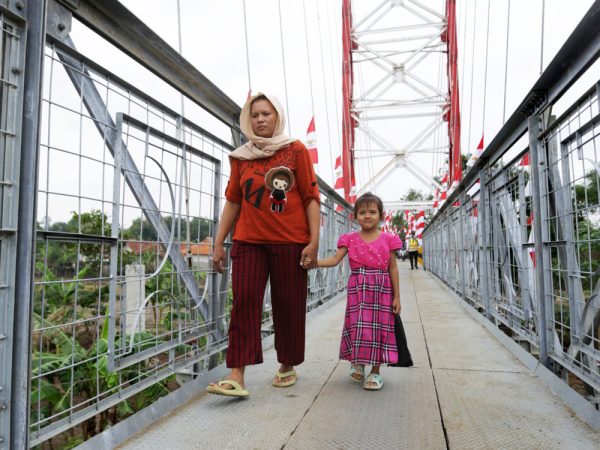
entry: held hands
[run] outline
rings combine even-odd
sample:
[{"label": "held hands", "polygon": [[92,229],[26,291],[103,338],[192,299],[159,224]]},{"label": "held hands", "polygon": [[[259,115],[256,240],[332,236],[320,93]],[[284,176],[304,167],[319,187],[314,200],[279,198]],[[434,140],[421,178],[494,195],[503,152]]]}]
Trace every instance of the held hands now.
[{"label": "held hands", "polygon": [[300,262],[300,266],[308,270],[313,269],[317,267],[318,255],[318,245],[308,244],[303,250],[301,256]]},{"label": "held hands", "polygon": [[401,310],[400,298],[395,298],[394,297],[392,306],[394,314],[400,314]]},{"label": "held hands", "polygon": [[214,244],[212,263],[215,270],[220,273],[223,273],[225,265],[225,253],[222,244]]}]

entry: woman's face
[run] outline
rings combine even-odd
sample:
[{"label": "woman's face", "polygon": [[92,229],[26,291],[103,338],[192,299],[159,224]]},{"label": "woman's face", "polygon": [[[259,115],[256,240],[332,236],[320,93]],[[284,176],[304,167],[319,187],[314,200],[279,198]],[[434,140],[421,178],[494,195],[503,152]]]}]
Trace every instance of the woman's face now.
[{"label": "woman's face", "polygon": [[251,126],[254,134],[260,137],[269,138],[273,136],[277,121],[278,116],[277,112],[273,106],[268,100],[261,99],[253,102],[250,110]]}]

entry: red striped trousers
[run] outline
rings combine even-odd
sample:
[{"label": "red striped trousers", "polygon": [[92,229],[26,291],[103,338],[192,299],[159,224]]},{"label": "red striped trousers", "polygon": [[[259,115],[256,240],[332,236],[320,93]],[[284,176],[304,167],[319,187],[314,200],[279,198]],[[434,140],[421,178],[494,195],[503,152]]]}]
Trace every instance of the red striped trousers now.
[{"label": "red striped trousers", "polygon": [[233,303],[228,335],[229,339],[226,362],[228,368],[239,367],[262,363],[261,325],[263,302],[267,281],[270,280],[271,296],[277,358],[280,364],[296,366],[304,361],[307,284],[307,271],[300,266],[301,253],[306,244],[254,244],[235,241],[231,253]]}]

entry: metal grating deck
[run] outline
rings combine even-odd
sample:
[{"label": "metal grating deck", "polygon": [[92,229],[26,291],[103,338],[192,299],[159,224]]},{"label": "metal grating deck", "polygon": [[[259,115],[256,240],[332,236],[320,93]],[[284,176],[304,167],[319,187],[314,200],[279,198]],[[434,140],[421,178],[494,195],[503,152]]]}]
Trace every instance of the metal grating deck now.
[{"label": "metal grating deck", "polygon": [[270,382],[277,367],[273,348],[265,350],[265,364],[247,368],[247,385],[252,394],[249,400],[234,400],[202,393],[175,412],[122,445],[121,449],[357,449],[370,448],[393,449],[497,449],[502,448],[585,449],[600,448],[600,436],[581,421],[537,378],[461,307],[441,284],[425,271],[410,271],[406,263],[400,263],[401,294],[407,335],[415,363],[413,368],[382,368],[385,384],[381,392],[369,392],[347,380],[349,364],[337,358],[345,302],[339,301],[321,312],[311,315],[308,322],[306,362],[298,368],[299,382],[289,389],[272,388]]}]

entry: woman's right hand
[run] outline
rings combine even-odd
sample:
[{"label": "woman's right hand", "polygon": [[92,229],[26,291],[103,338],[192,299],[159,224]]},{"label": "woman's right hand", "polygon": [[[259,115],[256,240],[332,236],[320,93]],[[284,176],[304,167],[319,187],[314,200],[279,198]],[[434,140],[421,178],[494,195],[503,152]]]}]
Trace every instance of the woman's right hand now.
[{"label": "woman's right hand", "polygon": [[213,251],[213,256],[212,260],[214,269],[219,273],[223,273],[225,265],[225,252],[222,244],[215,244]]}]

